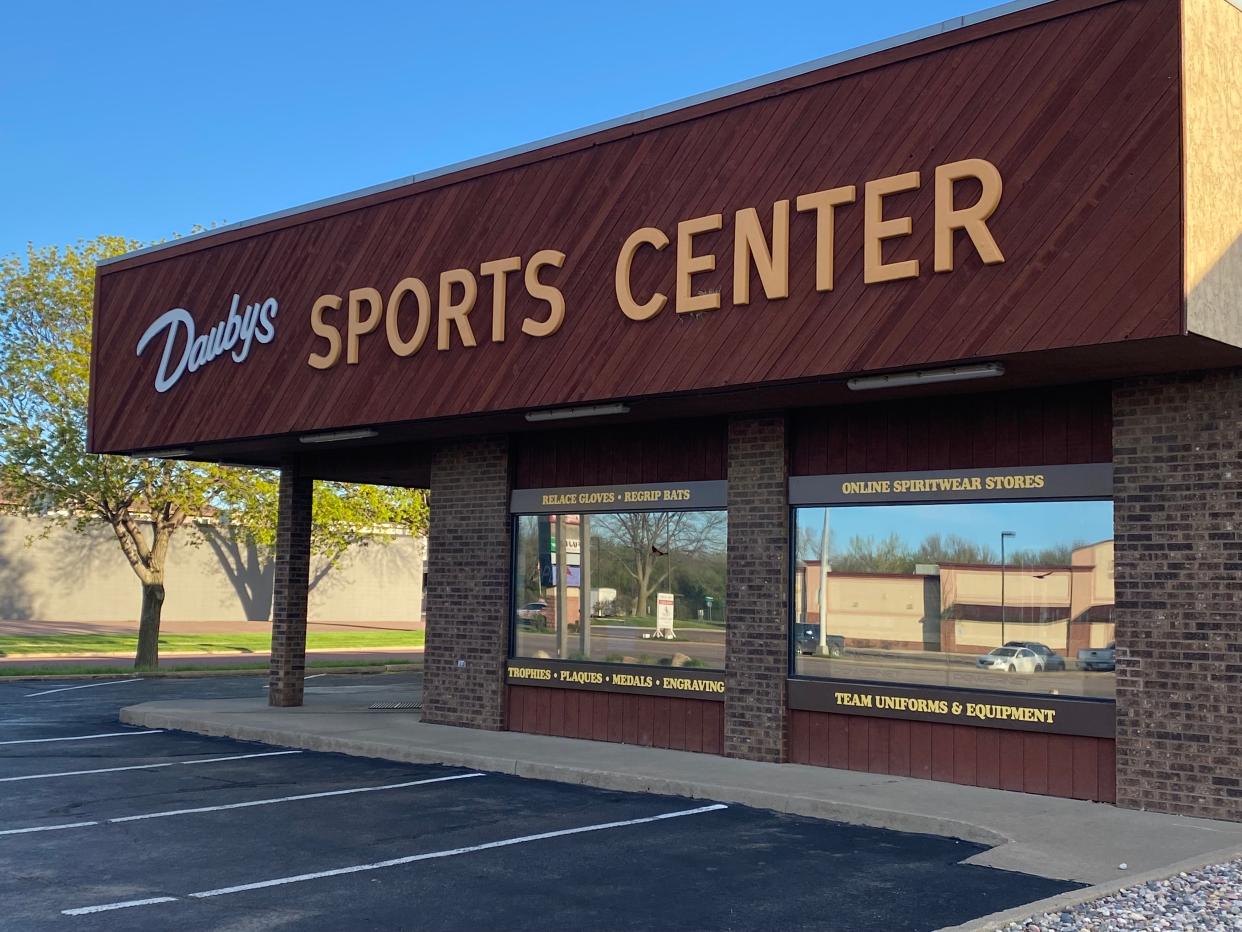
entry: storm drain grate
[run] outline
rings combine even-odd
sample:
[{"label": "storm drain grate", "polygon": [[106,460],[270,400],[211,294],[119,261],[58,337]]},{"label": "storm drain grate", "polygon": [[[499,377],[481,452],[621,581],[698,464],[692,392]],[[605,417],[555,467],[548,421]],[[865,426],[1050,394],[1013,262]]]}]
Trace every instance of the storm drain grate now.
[{"label": "storm drain grate", "polygon": [[422,701],[413,701],[383,702],[374,703],[369,706],[369,710],[374,711],[422,711]]}]

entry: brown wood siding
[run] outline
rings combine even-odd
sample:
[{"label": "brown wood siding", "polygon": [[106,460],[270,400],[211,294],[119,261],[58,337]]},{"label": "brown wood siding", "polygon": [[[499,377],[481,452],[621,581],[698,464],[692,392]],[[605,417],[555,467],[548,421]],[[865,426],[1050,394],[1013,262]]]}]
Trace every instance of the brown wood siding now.
[{"label": "brown wood siding", "polygon": [[1114,743],[1112,739],[1019,732],[937,723],[905,721],[790,709],[789,762],[1102,802],[1115,802]]},{"label": "brown wood siding", "polygon": [[1112,462],[1111,390],[1107,384],[1089,384],[1051,389],[911,400],[798,411],[791,416],[791,472],[795,475],[825,475],[853,473]]},{"label": "brown wood siding", "polygon": [[723,703],[696,699],[524,686],[507,686],[507,728],[511,731],[719,754],[723,747]]},{"label": "brown wood siding", "polygon": [[[93,450],[115,451],[600,401],[808,380],[868,371],[1181,334],[1179,101],[1176,5],[1141,0],[1055,3],[667,116],[353,203],[242,230],[103,268],[98,282],[91,440]],[[549,276],[566,294],[567,320],[555,337],[534,340],[517,332],[522,316],[544,317],[544,307],[511,281],[506,342],[490,343],[490,284],[483,280],[472,321],[480,346],[396,357],[388,349],[383,326],[362,341],[360,364],[319,371],[305,364],[309,352],[323,348],[307,324],[316,297],[370,285],[385,294],[406,275],[422,276],[434,293],[439,272],[544,248],[567,252],[566,267]],[[838,211],[836,289],[815,292],[814,216],[795,212],[791,222],[791,297],[769,302],[758,288],[749,307],[731,307],[733,212],[753,205],[767,225],[774,200],[843,184],[858,185],[859,202]],[[726,230],[697,238],[696,250],[717,254],[717,270],[695,277],[695,290],[722,290],[725,308],[698,316],[664,312],[641,324],[617,311],[612,280],[619,246],[631,231],[650,224],[674,235],[677,221],[717,212],[726,214]],[[192,310],[200,333],[224,316],[235,289],[249,302],[275,294],[281,307],[274,344],[255,347],[245,365],[217,359],[158,396],[152,381],[162,345],[134,360],[138,337],[158,313],[177,306]],[[955,272],[932,273],[932,181],[936,165],[967,157],[989,158],[1004,175],[1004,200],[989,225],[1007,261],[983,268],[965,236],[958,235]],[[865,286],[862,280],[862,186],[867,180],[918,169],[923,188],[888,199],[888,216],[913,216],[914,234],[886,246],[886,261],[918,256],[924,269],[917,279]],[[633,274],[635,293],[674,292],[672,248],[642,253]]]},{"label": "brown wood siding", "polygon": [[515,460],[514,488],[544,488],[654,482],[726,480],[727,476],[726,452],[727,435],[725,422],[716,418],[679,422],[665,422],[655,425],[622,425],[526,434],[515,437],[513,452]]}]

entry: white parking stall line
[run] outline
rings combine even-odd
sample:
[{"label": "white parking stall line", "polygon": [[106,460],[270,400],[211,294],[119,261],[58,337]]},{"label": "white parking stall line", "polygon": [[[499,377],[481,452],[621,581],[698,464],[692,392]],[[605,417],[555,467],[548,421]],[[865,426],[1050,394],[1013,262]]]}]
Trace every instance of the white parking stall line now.
[{"label": "white parking stall line", "polygon": [[256,807],[283,803],[400,789],[485,776],[482,772],[466,773],[390,784],[360,787],[218,805],[171,810],[97,820],[4,830],[0,830],[0,836],[60,830],[130,822],[169,817]]},{"label": "white parking stall line", "polygon": [[86,684],[75,686],[58,688],[39,692],[26,694],[25,698],[29,698],[67,691],[128,683],[142,682],[145,678],[129,678],[125,679]]},{"label": "white parking stall line", "polygon": [[164,896],[144,899],[126,901],[62,911],[66,915],[85,915],[107,911],[177,901],[177,897]]},{"label": "white parking stall line", "polygon": [[299,750],[280,751],[248,754],[201,760],[174,761],[150,764],[60,772],[27,775],[12,777],[0,777],[0,782],[10,782],[118,772],[155,769],[181,765],[203,764],[255,758],[287,755],[303,753]]},{"label": "white parking stall line", "polygon": [[67,823],[47,826],[31,827],[16,829],[0,830],[0,836],[35,833],[38,832],[53,831],[98,825],[100,823],[96,821],[83,821],[85,822]]},{"label": "white parking stall line", "polygon": [[[651,823],[728,809],[725,804],[713,804],[707,806],[633,819],[591,825],[510,838],[497,841],[351,866],[190,893],[187,897],[201,899],[296,883],[388,868],[423,861],[450,857],[555,838]],[[80,915],[131,906],[176,901],[178,897],[159,897],[144,901],[129,901],[63,910],[63,915]]]},{"label": "white parking stall line", "polygon": [[62,737],[35,739],[24,739],[0,741],[0,745],[8,745],[90,740],[106,738],[136,736],[151,734],[159,734],[165,731],[160,729],[158,730],[145,730]]},{"label": "white parking stall line", "polygon": [[467,773],[384,785],[361,787],[242,802],[222,805],[172,810],[108,819],[107,823],[119,823],[167,817],[270,805],[281,803],[391,790],[485,776],[482,772]]},{"label": "white parking stall line", "polygon": [[178,762],[184,765],[190,765],[207,764],[225,761],[252,758],[297,754],[304,753],[300,750],[288,750],[284,751],[255,753],[241,755],[204,759],[195,759]]}]

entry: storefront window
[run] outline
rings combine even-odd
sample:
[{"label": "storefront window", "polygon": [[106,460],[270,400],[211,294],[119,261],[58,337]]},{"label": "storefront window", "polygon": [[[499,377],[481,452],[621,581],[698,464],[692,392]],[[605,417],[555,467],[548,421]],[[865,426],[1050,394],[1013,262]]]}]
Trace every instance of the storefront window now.
[{"label": "storefront window", "polygon": [[513,640],[513,656],[723,670],[724,666],[726,616],[725,591],[727,520],[724,510],[708,511],[644,512],[516,516]]},{"label": "storefront window", "polygon": [[797,507],[792,640],[795,673],[805,676],[1104,698],[1114,697],[1113,510],[1111,501],[1029,501],[812,507]]}]

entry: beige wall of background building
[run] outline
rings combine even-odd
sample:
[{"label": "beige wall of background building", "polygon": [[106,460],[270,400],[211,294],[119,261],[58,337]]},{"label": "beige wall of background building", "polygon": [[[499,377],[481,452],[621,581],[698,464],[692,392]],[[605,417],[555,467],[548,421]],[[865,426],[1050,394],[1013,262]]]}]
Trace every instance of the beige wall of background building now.
[{"label": "beige wall of background building", "polygon": [[[140,584],[122,553],[111,530],[101,522],[83,534],[30,518],[0,515],[0,620],[66,622],[135,622],[141,599]],[[253,549],[238,547],[212,526],[188,526],[175,534],[168,560],[164,619],[171,621],[267,621],[270,617],[274,565]],[[414,622],[422,619],[422,585],[426,555],[426,539],[398,534],[386,544],[374,543],[350,549],[330,569],[313,561],[308,620],[322,622]]]},{"label": "beige wall of background building", "polygon": [[[1000,565],[943,564],[932,574],[837,573],[830,570],[827,579],[828,634],[845,637],[847,645],[899,649],[945,650],[970,653],[989,650],[1008,640],[1036,640],[1071,656],[1081,647],[1104,647],[1114,640],[1113,540],[1074,548],[1070,566],[1044,567],[1007,566],[1004,575],[1004,602],[1008,616],[1001,626],[1002,574]],[[804,622],[819,624],[818,561],[807,561],[798,568],[797,592]]]}]

